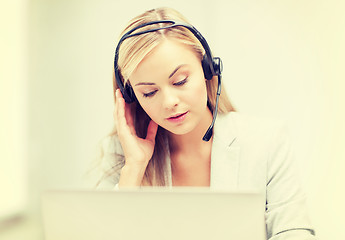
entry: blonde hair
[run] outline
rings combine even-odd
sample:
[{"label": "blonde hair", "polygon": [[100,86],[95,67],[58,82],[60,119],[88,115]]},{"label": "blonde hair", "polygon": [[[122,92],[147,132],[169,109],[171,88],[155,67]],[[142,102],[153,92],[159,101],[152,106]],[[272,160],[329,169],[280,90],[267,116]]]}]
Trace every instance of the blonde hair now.
[{"label": "blonde hair", "polygon": [[[147,33],[128,38],[122,42],[119,50],[118,67],[123,83],[127,83],[131,75],[143,59],[165,39],[173,39],[190,47],[200,59],[201,61],[205,51],[200,42],[188,28],[177,26]],[[167,184],[164,171],[166,163],[165,159],[168,152],[168,147],[166,137],[165,129],[159,127],[157,132],[154,153],[147,167],[142,185],[152,185],[163,186]],[[180,13],[173,9],[169,8],[156,8],[148,11],[132,19],[122,33],[121,36],[130,30],[138,26],[149,22],[163,20],[172,20],[189,23]],[[150,119],[138,102],[131,103],[131,111],[133,116],[135,128],[139,137],[145,137],[148,123]],[[210,80],[206,82],[208,101],[208,106],[212,112],[214,110],[218,80],[216,75]],[[219,100],[218,111],[220,113],[235,111],[222,87],[222,93]],[[125,162],[124,156],[117,156],[110,171],[108,171],[107,175],[118,175]],[[163,27],[165,23],[160,23],[143,27],[138,31],[141,31],[152,28]],[[118,87],[114,78],[114,93]],[[110,135],[115,137],[116,133],[116,127]]]}]

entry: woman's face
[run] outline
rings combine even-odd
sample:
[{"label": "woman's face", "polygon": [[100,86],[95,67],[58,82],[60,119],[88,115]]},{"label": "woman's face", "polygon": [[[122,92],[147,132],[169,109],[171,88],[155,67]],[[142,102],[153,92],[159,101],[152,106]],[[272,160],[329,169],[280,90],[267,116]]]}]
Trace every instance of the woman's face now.
[{"label": "woman's face", "polygon": [[192,50],[187,46],[176,41],[170,40],[166,40],[159,45],[148,55],[142,61],[130,77],[130,81],[136,96],[141,106],[151,119],[159,125],[172,133],[180,135],[188,133],[195,129],[202,121],[209,121],[210,112],[207,106],[207,92],[205,79],[200,60]]}]

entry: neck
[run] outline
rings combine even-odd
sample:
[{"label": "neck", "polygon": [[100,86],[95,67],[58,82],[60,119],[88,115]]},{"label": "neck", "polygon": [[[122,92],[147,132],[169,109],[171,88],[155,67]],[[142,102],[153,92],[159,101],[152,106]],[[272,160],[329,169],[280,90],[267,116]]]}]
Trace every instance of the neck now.
[{"label": "neck", "polygon": [[199,150],[212,145],[212,141],[213,135],[210,140],[210,141],[207,142],[203,140],[202,139],[207,130],[212,122],[213,117],[211,111],[207,109],[205,116],[196,127],[194,130],[188,133],[183,135],[169,134],[169,142],[170,152],[173,153],[179,152],[186,153],[191,153],[195,151],[193,150]]}]

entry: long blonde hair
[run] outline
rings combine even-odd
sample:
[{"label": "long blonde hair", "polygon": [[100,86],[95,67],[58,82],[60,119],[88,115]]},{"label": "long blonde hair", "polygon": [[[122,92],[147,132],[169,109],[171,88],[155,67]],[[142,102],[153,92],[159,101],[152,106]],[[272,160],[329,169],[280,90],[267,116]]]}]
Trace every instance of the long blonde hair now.
[{"label": "long blonde hair", "polygon": [[[200,58],[200,63],[205,52],[199,40],[187,29],[183,27],[172,27],[139,35],[134,37],[129,38],[122,42],[119,51],[118,67],[124,84],[128,81],[131,75],[143,59],[165,39],[173,39],[190,47],[194,50],[196,55]],[[159,127],[157,132],[154,152],[146,170],[143,181],[143,185],[152,185],[163,186],[167,184],[164,171],[166,163],[165,159],[168,152],[168,147],[166,137],[165,129]],[[130,30],[138,26],[149,22],[163,20],[172,20],[189,23],[180,13],[173,9],[169,8],[156,8],[148,11],[132,19],[122,33],[121,36]],[[150,118],[142,108],[138,102],[131,103],[131,111],[133,116],[135,128],[139,137],[145,137]],[[212,112],[214,110],[218,80],[216,75],[210,80],[206,82],[208,101],[208,106]],[[222,93],[219,100],[218,113],[226,113],[234,110],[225,92],[224,88],[222,88]],[[118,175],[125,162],[124,156],[115,155],[114,163],[111,169],[107,174],[120,176]],[[140,29],[140,31],[152,28],[163,27],[163,23],[150,25]],[[118,87],[114,78],[114,93]],[[110,136],[116,136],[116,126]]]}]

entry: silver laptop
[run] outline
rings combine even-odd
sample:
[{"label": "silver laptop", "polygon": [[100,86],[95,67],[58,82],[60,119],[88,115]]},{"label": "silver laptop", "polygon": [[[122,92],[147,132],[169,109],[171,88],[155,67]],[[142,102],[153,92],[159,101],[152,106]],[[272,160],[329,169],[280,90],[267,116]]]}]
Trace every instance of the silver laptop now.
[{"label": "silver laptop", "polygon": [[249,240],[266,240],[266,232],[264,216],[264,199],[262,195],[254,193],[237,193],[214,191],[208,189],[188,188],[170,190],[150,188],[151,189],[112,191],[49,191],[44,193],[42,197],[42,206],[45,236],[45,240],[173,240],[210,240],[215,239],[220,240],[224,239]]}]

